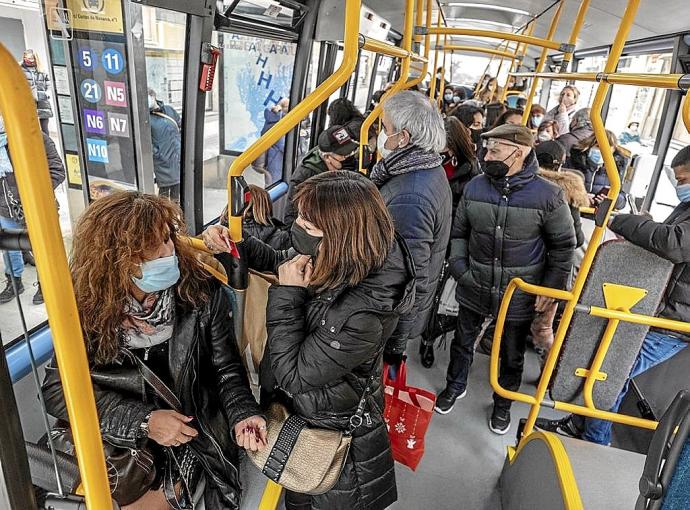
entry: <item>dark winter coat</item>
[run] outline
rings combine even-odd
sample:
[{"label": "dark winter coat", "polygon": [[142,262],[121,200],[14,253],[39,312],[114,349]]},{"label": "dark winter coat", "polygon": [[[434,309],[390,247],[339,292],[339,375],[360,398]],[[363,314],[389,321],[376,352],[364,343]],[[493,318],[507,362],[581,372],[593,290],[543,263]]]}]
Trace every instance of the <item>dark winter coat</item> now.
[{"label": "dark winter coat", "polygon": [[384,201],[393,219],[397,231],[405,240],[412,256],[416,270],[416,294],[414,307],[411,312],[401,319],[398,328],[387,346],[387,352],[399,354],[405,350],[408,340],[420,337],[425,328],[432,309],[434,296],[444,261],[450,234],[452,201],[450,187],[443,167],[439,166],[435,168],[415,171],[393,176],[379,188]]},{"label": "dark winter coat", "polygon": [[243,221],[243,227],[244,237],[253,236],[277,250],[283,250],[287,249],[291,246],[290,233],[280,221],[276,219],[270,219],[274,223],[270,225],[264,225],[260,224],[251,217],[246,217]]},{"label": "dark winter coat", "polygon": [[[17,218],[16,207],[12,207],[12,203],[13,199],[21,203],[19,192],[16,181],[15,174],[13,173],[8,175],[4,178],[0,178],[0,216],[14,219],[23,223],[23,210]],[[54,143],[50,137],[42,132],[44,147],[48,163],[48,168],[53,188],[54,189],[64,181],[66,173],[63,163]],[[10,162],[12,159],[12,155],[9,150],[9,146],[7,146]],[[14,172],[17,172],[15,167]]]},{"label": "dark winter coat", "polygon": [[[588,158],[589,150],[584,151],[576,147],[572,147],[570,154],[570,163],[573,168],[583,173],[585,180],[585,187],[588,193],[595,195],[599,194],[605,187],[611,187],[604,164],[598,167]],[[629,159],[619,151],[614,151],[614,158],[621,182],[622,183],[629,163]],[[622,209],[626,203],[626,194],[621,190],[614,206],[617,209]]]},{"label": "dark winter coat", "polygon": [[[364,424],[353,432],[352,444],[342,475],[334,488],[322,495],[313,497],[312,508],[320,510],[382,510],[397,500],[393,458],[383,416],[382,351],[387,340],[396,328],[399,316],[411,308],[414,297],[414,266],[404,241],[397,235],[395,243],[382,268],[371,273],[359,284],[353,287],[344,287],[314,295],[311,291],[300,287],[274,286],[270,288],[267,309],[268,342],[262,370],[268,367],[272,377],[262,373],[262,384],[272,378],[280,389],[290,395],[292,409],[314,427],[346,431],[371,375],[375,376],[365,408]],[[252,268],[272,272],[284,254],[272,250],[255,240],[248,239],[247,252]]]},{"label": "dark winter coat", "polygon": [[[178,307],[173,337],[169,341],[169,368],[172,381],[171,389],[177,394],[186,415],[196,417],[190,424],[201,433],[189,443],[205,468],[207,484],[205,494],[206,509],[239,509],[241,488],[238,470],[238,448],[233,442],[235,425],[248,417],[261,414],[249,388],[249,382],[236,344],[228,299],[224,290],[216,282],[211,282],[212,291],[209,302],[201,308],[190,312]],[[137,434],[144,417],[155,409],[152,403],[146,403],[142,390],[146,386],[133,361],[123,355],[121,362],[92,368],[91,374],[102,435],[109,443],[128,448],[141,447],[141,440],[137,441]],[[59,374],[54,360],[46,369],[46,376],[42,388],[48,411],[53,417],[68,421]]]},{"label": "dark winter coat", "polygon": [[312,177],[329,170],[320,156],[318,147],[313,147],[304,157],[293,173],[290,179],[287,199],[287,203],[284,215],[284,223],[288,226],[292,225],[297,216],[298,212],[293,202],[296,189],[301,183]]},{"label": "dark winter coat", "polygon": [[[565,288],[571,268],[575,242],[575,236],[571,214],[561,188],[536,175],[539,166],[532,150],[521,172],[501,180],[493,180],[484,174],[473,179],[466,187],[455,217],[451,240],[450,272],[458,281],[456,297],[461,305],[485,316],[496,316],[504,292],[511,279],[518,277],[529,283],[560,289]],[[507,317],[511,320],[530,320],[534,313],[534,297],[518,291],[513,297]]]},{"label": "dark winter coat", "polygon": [[151,137],[154,169],[154,173],[157,185],[166,187],[180,184],[181,142],[181,119],[178,113],[170,106],[165,104],[161,101],[157,101],[158,109],[150,111]]},{"label": "dark winter coat", "polygon": [[451,191],[452,203],[452,209],[451,218],[454,218],[456,210],[462,196],[465,186],[476,176],[480,174],[479,163],[477,159],[473,159],[472,161],[465,160],[464,162],[458,165],[452,175],[448,178]]},{"label": "dark winter coat", "polygon": [[564,170],[557,172],[551,171],[540,168],[539,173],[540,176],[559,186],[563,190],[565,199],[569,207],[573,221],[576,238],[576,249],[584,244],[584,235],[581,222],[580,207],[589,207],[589,201],[585,187],[583,178],[579,172]]},{"label": "dark winter coat", "polygon": [[[680,203],[663,223],[658,223],[644,216],[624,214],[613,217],[609,227],[614,232],[627,240],[668,260],[675,264],[673,272],[665,291],[664,296],[656,315],[661,317],[684,322],[690,322],[690,203]],[[667,333],[690,341],[690,335],[668,330]]]},{"label": "dark winter coat", "polygon": [[28,66],[22,63],[21,67],[34,95],[37,109],[37,115],[39,119],[47,119],[53,117],[53,112],[49,98],[50,84],[50,79],[47,74],[39,70],[34,66]]}]

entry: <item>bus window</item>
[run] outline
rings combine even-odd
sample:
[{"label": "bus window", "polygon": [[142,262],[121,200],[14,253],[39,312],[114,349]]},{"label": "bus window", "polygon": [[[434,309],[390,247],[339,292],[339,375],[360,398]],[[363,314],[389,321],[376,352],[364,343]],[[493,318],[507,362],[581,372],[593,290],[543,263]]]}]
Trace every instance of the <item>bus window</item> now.
[{"label": "bus window", "polygon": [[[245,150],[282,117],[289,107],[285,102],[290,96],[293,69],[296,52],[296,43],[229,33],[216,33],[214,39],[224,52],[217,73],[218,101],[214,101],[206,115],[203,175],[204,173],[204,222],[210,222],[220,214],[227,201],[227,171],[234,158]],[[284,138],[246,168],[243,174],[248,183],[268,188],[283,179]]]},{"label": "bus window", "polygon": [[[585,108],[590,107],[598,84],[595,82],[586,82],[578,81],[574,83],[580,93],[578,104],[579,108]],[[579,59],[578,64],[578,72],[599,72],[603,70],[606,62],[606,55],[599,55]],[[559,102],[560,92],[569,83],[563,80],[553,80],[549,91],[548,100],[546,105],[547,111],[557,106]]]}]

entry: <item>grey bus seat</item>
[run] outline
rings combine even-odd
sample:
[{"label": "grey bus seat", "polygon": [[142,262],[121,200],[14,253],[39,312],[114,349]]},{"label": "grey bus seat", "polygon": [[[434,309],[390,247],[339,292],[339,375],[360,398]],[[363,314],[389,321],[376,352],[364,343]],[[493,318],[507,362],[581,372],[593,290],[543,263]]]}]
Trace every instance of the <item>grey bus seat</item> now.
[{"label": "grey bus seat", "polygon": [[[26,442],[26,448],[32,480],[33,484],[48,492],[58,492],[58,487],[53,459],[50,451],[45,447],[28,442]],[[77,462],[73,456],[57,451],[56,452],[57,467],[60,473],[64,491],[68,493],[74,493],[81,483],[81,479]]]},{"label": "grey bus seat", "polygon": [[[637,304],[631,308],[632,312],[653,316],[657,310],[673,268],[672,263],[642,248],[623,240],[614,240],[602,243],[595,257],[580,299],[580,305],[606,307],[603,290],[605,283],[641,288],[647,291],[646,296]],[[588,369],[591,365],[608,322],[607,319],[592,316],[585,312],[576,310],[566,335],[562,350],[550,391],[552,399],[572,403],[583,404],[582,391],[585,379],[574,374],[580,368]],[[649,328],[645,326],[620,321],[601,368],[608,377],[603,381],[596,381],[593,390],[593,400],[596,408],[607,410],[612,407],[621,391]]]}]

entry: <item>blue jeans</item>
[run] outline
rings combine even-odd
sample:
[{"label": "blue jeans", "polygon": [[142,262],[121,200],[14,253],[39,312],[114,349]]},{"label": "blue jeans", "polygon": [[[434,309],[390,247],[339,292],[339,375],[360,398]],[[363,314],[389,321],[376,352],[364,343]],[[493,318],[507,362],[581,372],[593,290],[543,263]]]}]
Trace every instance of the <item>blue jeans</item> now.
[{"label": "blue jeans", "polygon": [[[5,274],[9,277],[11,266],[12,270],[13,276],[17,278],[21,277],[24,269],[24,263],[22,253],[19,251],[4,251],[3,256],[5,267]],[[17,222],[11,218],[0,216],[0,226],[4,229],[25,229],[24,225]]]},{"label": "blue jeans", "polygon": [[[634,363],[630,375],[610,412],[617,412],[628,390],[630,379],[648,370],[678,353],[687,346],[686,341],[654,331],[649,331]],[[610,444],[611,438],[612,422],[606,420],[592,419],[586,419],[583,439],[592,442],[604,445]]]}]

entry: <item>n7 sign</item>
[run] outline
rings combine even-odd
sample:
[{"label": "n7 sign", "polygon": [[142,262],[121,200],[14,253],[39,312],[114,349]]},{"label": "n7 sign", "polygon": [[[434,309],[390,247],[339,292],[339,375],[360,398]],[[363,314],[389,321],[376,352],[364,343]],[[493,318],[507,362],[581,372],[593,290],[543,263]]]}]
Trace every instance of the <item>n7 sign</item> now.
[{"label": "n7 sign", "polygon": [[129,119],[128,115],[124,114],[109,112],[108,115],[108,122],[109,134],[113,136],[124,137],[129,137]]}]

